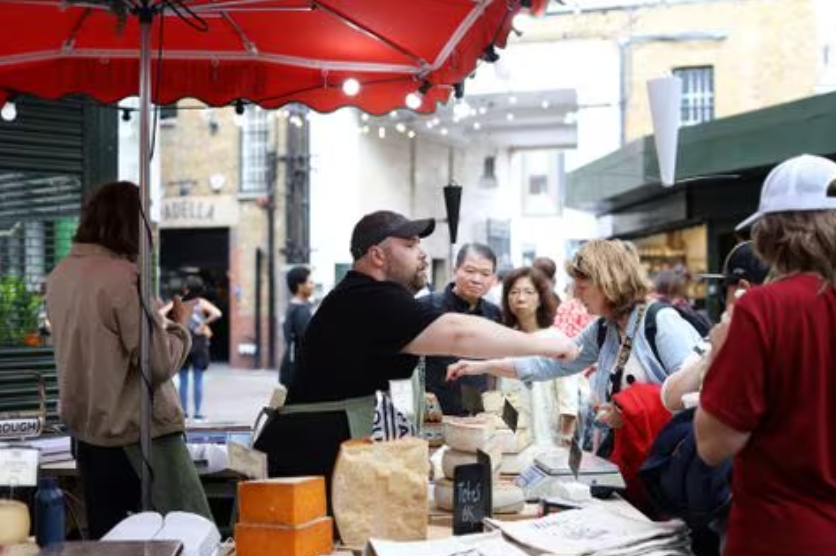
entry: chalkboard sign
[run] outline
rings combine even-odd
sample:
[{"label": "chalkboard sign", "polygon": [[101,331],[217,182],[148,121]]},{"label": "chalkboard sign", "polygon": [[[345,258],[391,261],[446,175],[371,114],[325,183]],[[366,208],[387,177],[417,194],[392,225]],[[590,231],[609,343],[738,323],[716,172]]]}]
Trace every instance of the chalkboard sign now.
[{"label": "chalkboard sign", "polygon": [[482,394],[478,387],[467,384],[462,384],[461,388],[462,406],[469,415],[476,415],[485,411],[482,399]]},{"label": "chalkboard sign", "polygon": [[[490,485],[485,483],[485,465],[478,463],[457,466],[454,471],[453,491],[453,535],[460,535],[484,532],[483,519],[489,515],[487,503],[490,497],[485,495],[490,491]],[[490,465],[487,469],[488,476],[490,476]]]},{"label": "chalkboard sign", "polygon": [[502,419],[512,432],[516,433],[518,425],[519,414],[515,407],[506,399],[503,406]]}]

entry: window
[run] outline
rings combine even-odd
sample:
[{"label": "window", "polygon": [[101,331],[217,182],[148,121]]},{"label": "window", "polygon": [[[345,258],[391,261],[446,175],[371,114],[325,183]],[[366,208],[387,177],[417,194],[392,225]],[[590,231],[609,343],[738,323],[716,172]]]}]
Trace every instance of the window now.
[{"label": "window", "polygon": [[262,192],[266,190],[268,171],[267,165],[268,143],[268,120],[266,111],[258,107],[249,106],[245,112],[242,127],[241,156],[241,181],[240,192],[245,193]]},{"label": "window", "polygon": [[693,125],[712,120],[714,116],[714,88],[713,67],[708,66],[673,69],[673,74],[682,80],[682,91],[681,122],[683,126]]}]

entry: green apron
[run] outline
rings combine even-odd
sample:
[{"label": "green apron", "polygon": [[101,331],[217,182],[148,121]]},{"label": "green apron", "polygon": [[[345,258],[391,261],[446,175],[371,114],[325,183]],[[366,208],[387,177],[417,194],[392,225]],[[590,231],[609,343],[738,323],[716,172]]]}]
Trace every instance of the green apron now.
[{"label": "green apron", "polygon": [[335,401],[306,403],[289,405],[284,405],[276,410],[281,415],[309,413],[338,412],[343,411],[347,417],[351,438],[361,438],[370,436],[372,432],[376,399],[375,395],[366,396]]}]

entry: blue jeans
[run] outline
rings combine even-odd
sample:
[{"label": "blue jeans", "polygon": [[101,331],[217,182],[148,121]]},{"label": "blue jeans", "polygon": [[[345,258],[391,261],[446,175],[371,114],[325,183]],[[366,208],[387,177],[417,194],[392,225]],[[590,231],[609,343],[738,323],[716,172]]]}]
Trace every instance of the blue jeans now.
[{"label": "blue jeans", "polygon": [[[192,367],[194,374],[193,388],[194,410],[194,417],[201,417],[201,410],[203,394],[203,376],[205,369],[197,367]],[[185,366],[179,372],[179,378],[180,382],[179,389],[179,393],[182,407],[184,412],[188,415],[188,401],[189,379],[189,367]]]}]

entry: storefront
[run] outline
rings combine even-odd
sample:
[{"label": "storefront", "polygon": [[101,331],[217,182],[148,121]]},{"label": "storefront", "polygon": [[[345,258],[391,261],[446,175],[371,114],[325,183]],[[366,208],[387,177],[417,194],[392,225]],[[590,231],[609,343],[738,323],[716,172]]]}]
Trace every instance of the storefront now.
[{"label": "storefront", "polygon": [[31,389],[31,396],[20,392],[30,392],[19,375],[21,366],[41,372],[47,381],[50,419],[55,420],[54,401],[56,395],[54,369],[51,351],[43,348],[39,329],[44,324],[43,280],[69,249],[85,194],[98,184],[117,178],[117,112],[112,109],[99,107],[81,100],[50,102],[20,97],[16,101],[16,117],[10,121],[0,120],[0,401],[0,411],[37,409],[37,388]]},{"label": "storefront", "polygon": [[[653,136],[640,139],[569,174],[566,203],[568,207],[596,212],[601,235],[633,240],[638,248],[649,272],[684,266],[693,274],[706,271],[718,272],[726,255],[742,236],[734,231],[735,225],[756,210],[763,179],[771,168],[783,160],[805,152],[832,157],[836,154],[836,140],[832,132],[836,123],[836,94],[827,94],[682,129],[680,135],[676,185],[667,189],[659,183]],[[717,313],[716,292],[710,284],[694,283],[690,292],[699,304],[706,303],[709,310]]]}]

